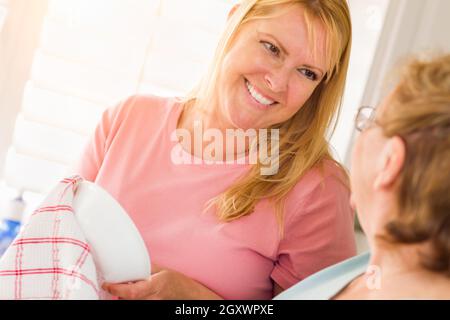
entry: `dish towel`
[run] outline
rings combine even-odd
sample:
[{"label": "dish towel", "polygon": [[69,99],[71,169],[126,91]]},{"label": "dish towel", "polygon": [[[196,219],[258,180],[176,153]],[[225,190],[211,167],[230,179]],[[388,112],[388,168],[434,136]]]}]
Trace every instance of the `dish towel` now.
[{"label": "dish towel", "polygon": [[110,299],[109,295],[99,287],[102,282],[101,276],[97,270],[89,246],[77,221],[72,206],[72,202],[77,186],[83,180],[78,175],[61,180],[47,196],[40,207],[34,211],[14,241],[0,259],[0,299],[53,299],[57,300],[80,299]]}]

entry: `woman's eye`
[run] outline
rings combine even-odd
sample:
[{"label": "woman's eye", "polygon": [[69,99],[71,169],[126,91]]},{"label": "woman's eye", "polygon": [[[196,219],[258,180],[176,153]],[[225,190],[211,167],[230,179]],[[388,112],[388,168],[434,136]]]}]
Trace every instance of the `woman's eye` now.
[{"label": "woman's eye", "polygon": [[280,49],[276,46],[269,42],[263,41],[261,41],[261,42],[270,53],[278,56],[280,52]]},{"label": "woman's eye", "polygon": [[317,79],[318,78],[316,73],[308,69],[299,69],[299,72],[303,74],[306,78],[312,81],[316,81]]}]

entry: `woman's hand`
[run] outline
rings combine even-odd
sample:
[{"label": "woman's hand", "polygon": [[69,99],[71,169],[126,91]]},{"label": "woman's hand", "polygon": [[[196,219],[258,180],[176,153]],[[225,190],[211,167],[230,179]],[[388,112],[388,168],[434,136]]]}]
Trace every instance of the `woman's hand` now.
[{"label": "woman's hand", "polygon": [[178,272],[168,269],[162,268],[152,263],[152,274],[149,279],[132,283],[124,284],[113,284],[105,282],[102,286],[103,289],[113,295],[119,297],[119,299],[136,300],[178,300],[201,299],[222,299],[222,298],[200,283]]}]

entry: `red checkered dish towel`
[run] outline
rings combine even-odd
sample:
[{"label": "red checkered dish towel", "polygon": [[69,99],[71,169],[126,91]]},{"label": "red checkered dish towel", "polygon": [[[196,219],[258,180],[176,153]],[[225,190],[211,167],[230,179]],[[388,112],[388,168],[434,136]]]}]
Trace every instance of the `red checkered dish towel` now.
[{"label": "red checkered dish towel", "polygon": [[104,299],[109,297],[99,287],[101,280],[90,252],[90,248],[76,219],[72,207],[72,201],[78,183],[82,181],[81,177],[75,176],[63,180],[50,192],[41,205],[31,216],[15,240],[0,259],[0,299]]}]

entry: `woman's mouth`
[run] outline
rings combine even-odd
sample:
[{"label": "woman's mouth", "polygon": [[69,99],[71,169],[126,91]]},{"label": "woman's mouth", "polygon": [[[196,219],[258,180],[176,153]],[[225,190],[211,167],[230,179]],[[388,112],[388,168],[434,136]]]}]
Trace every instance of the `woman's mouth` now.
[{"label": "woman's mouth", "polygon": [[247,89],[247,90],[252,98],[259,104],[266,108],[273,105],[277,103],[277,102],[265,96],[261,93],[246,79],[245,78],[245,82]]}]

